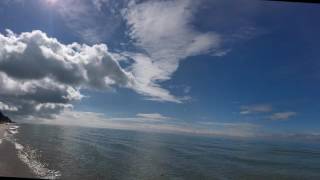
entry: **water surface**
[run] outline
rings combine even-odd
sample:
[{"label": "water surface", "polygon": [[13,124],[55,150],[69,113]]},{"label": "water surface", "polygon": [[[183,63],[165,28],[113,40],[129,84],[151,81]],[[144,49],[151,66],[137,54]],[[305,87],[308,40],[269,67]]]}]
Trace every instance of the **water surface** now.
[{"label": "water surface", "polygon": [[62,179],[169,179],[216,179],[220,180],[257,179],[275,179],[280,180],[309,179],[320,179],[320,145],[316,143],[286,142],[280,142],[261,140],[206,137],[185,135],[150,133],[120,130],[86,128],[22,124],[16,137],[17,141],[24,146],[35,149],[41,162],[45,162],[48,168],[60,171]]}]

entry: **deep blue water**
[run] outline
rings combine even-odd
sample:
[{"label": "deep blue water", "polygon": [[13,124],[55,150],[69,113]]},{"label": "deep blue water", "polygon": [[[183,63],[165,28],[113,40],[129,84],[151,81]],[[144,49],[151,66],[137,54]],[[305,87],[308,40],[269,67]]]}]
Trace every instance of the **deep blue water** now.
[{"label": "deep blue water", "polygon": [[199,136],[150,133],[120,130],[86,128],[22,124],[16,137],[17,141],[24,146],[37,150],[37,154],[41,155],[38,160],[46,163],[48,168],[60,171],[63,179],[137,179],[141,180],[146,179],[210,179],[233,180],[244,179],[275,179],[279,180],[286,179],[290,180],[299,179],[320,179],[320,144],[315,143],[287,142],[245,139],[235,139],[216,137],[203,137]]}]

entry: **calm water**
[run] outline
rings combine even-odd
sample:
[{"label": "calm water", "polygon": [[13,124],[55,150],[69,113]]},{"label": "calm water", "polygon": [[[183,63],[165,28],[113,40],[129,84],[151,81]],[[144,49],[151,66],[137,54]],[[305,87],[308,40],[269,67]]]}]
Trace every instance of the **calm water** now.
[{"label": "calm water", "polygon": [[37,150],[39,161],[46,163],[48,168],[60,171],[63,179],[169,179],[219,179],[223,180],[232,179],[291,179],[320,179],[320,144],[289,143],[249,140],[235,140],[223,138],[147,133],[119,130],[67,127],[40,125],[25,125],[20,126],[19,133],[15,135],[17,141],[24,146]]}]

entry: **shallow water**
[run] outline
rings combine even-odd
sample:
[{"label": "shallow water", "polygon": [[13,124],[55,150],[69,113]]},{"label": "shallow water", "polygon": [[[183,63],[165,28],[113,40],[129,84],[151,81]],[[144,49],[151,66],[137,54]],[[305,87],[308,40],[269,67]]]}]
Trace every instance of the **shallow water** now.
[{"label": "shallow water", "polygon": [[257,140],[204,137],[197,136],[148,133],[120,130],[85,128],[22,124],[19,129],[19,133],[15,134],[16,141],[24,147],[30,147],[37,156],[37,160],[43,163],[47,169],[58,171],[63,179],[178,179],[219,179],[223,180],[232,179],[291,179],[320,179],[320,144],[315,143],[287,142],[278,142]]}]

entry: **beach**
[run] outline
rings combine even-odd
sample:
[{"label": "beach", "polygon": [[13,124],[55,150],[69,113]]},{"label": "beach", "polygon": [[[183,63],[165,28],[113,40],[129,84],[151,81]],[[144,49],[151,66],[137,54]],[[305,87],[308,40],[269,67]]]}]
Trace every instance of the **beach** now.
[{"label": "beach", "polygon": [[6,124],[0,124],[0,152],[0,176],[3,177],[20,177],[35,178],[35,175],[31,172],[30,168],[19,159],[17,155],[17,151],[15,148],[14,144],[13,144],[8,141],[4,139],[5,133],[7,129],[9,126]]}]

